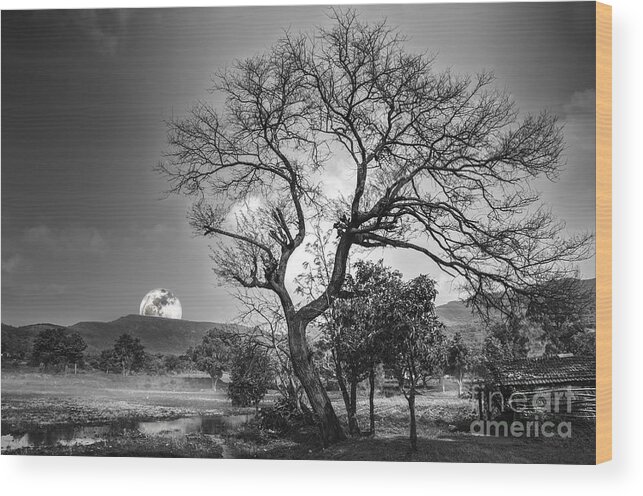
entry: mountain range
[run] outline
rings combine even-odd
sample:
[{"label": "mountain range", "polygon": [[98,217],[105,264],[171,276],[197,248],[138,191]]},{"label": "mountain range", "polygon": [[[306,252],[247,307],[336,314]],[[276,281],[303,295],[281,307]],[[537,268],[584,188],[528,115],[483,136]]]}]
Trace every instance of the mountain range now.
[{"label": "mountain range", "polygon": [[[69,331],[79,333],[88,345],[87,353],[95,353],[112,347],[115,340],[122,334],[127,332],[140,339],[146,350],[151,353],[172,354],[182,355],[191,346],[198,344],[207,331],[211,329],[244,333],[249,332],[249,328],[240,325],[172,319],[134,315],[128,315],[109,322],[80,322],[68,327]],[[463,302],[455,300],[436,307],[436,314],[445,325],[447,334],[461,333],[465,342],[472,344],[481,342],[484,337],[482,326],[471,310]],[[66,327],[54,324],[36,324],[19,327],[12,326],[2,323],[2,338],[10,340],[16,339],[30,341],[41,331],[48,328],[62,328]],[[595,279],[580,281],[589,288],[595,288]]]},{"label": "mountain range", "polygon": [[[123,333],[128,333],[140,339],[147,352],[166,354],[183,354],[189,347],[199,343],[208,330],[217,329],[230,332],[246,332],[250,329],[238,325],[207,322],[202,322],[135,315],[128,315],[109,322],[80,322],[66,328],[71,332],[76,332],[80,334],[88,345],[86,353],[96,353],[112,347],[116,339]],[[2,324],[3,339],[12,339],[19,338],[31,341],[40,331],[50,328],[62,328],[66,327],[54,324],[38,324],[16,327]]]},{"label": "mountain range", "polygon": [[[128,315],[109,322],[100,322],[96,321],[80,322],[67,327],[70,332],[78,332],[88,345],[86,353],[96,353],[112,347],[116,339],[122,334],[126,332],[139,339],[149,353],[173,354],[183,354],[189,347],[199,343],[208,330],[213,329],[248,333],[249,329],[239,325],[208,322],[204,322],[135,315]],[[475,320],[470,310],[461,302],[453,301],[436,308],[438,315],[448,328],[462,331],[467,341],[467,329],[475,334]],[[66,328],[57,324],[43,323],[15,327],[2,323],[3,339],[19,339],[31,342],[36,335],[43,330],[51,328]]]}]

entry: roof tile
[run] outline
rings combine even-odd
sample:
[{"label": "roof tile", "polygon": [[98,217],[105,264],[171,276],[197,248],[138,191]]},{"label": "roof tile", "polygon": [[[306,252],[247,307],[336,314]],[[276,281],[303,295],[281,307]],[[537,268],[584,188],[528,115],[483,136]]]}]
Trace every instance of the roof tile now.
[{"label": "roof tile", "polygon": [[596,376],[596,363],[594,357],[582,356],[547,356],[535,358],[528,358],[502,362],[498,364],[494,373],[495,384],[507,386],[528,385],[542,385],[587,382],[595,382]]}]

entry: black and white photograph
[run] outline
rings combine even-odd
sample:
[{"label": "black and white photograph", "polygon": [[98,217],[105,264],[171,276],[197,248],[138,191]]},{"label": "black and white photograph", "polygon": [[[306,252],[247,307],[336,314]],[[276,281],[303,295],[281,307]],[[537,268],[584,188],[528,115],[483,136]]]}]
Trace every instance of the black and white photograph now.
[{"label": "black and white photograph", "polygon": [[597,11],[595,2],[463,3],[47,10],[2,10],[1,245],[1,455],[541,464],[596,464],[597,422]]}]

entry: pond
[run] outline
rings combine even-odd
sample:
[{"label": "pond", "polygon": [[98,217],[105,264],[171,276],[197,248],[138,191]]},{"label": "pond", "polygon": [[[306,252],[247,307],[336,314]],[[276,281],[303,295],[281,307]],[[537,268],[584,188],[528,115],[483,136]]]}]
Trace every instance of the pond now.
[{"label": "pond", "polygon": [[179,438],[192,434],[221,435],[247,424],[253,416],[249,414],[238,415],[200,416],[184,417],[172,420],[142,421],[124,420],[107,424],[91,426],[49,426],[22,434],[2,434],[1,439],[1,447],[3,451],[13,449],[44,446],[62,445],[66,446],[77,445],[87,445],[106,440],[111,437],[120,436],[133,431],[146,435]]}]

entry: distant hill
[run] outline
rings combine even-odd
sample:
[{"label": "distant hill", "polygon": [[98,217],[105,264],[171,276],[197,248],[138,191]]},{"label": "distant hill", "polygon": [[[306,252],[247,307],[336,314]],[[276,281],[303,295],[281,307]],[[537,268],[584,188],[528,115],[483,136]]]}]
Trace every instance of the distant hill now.
[{"label": "distant hill", "polygon": [[[474,315],[471,308],[467,307],[465,303],[459,300],[455,300],[436,307],[436,314],[446,327],[446,331],[447,335],[451,335],[456,332],[460,332],[465,342],[469,344],[480,343],[484,340],[484,331],[479,318]],[[582,290],[595,292],[596,278],[579,280],[578,281]]]},{"label": "distant hill", "polygon": [[439,319],[446,327],[445,333],[449,338],[458,331],[462,336],[463,340],[467,345],[475,347],[484,341],[484,336],[483,327],[479,318],[474,315],[471,308],[467,307],[465,303],[459,300],[455,300],[436,307],[436,313]]},{"label": "distant hill", "polygon": [[[128,315],[110,322],[80,322],[69,327],[70,330],[80,333],[87,343],[89,354],[112,347],[117,337],[126,332],[140,339],[149,353],[182,354],[191,346],[198,344],[207,331],[214,328],[224,331],[245,333],[251,330],[246,327],[237,325],[172,319],[134,315]],[[436,308],[436,313],[446,327],[447,334],[451,335],[459,331],[468,344],[482,343],[484,336],[483,326],[470,309],[462,301],[451,301]],[[65,327],[53,324],[37,324],[19,327],[2,324],[2,339],[29,341],[42,330],[54,327]],[[595,278],[579,281],[588,290],[595,290]],[[312,333],[309,338],[314,340]]]},{"label": "distant hill", "polygon": [[25,359],[31,354],[31,345],[34,338],[42,330],[54,328],[65,328],[63,326],[47,323],[34,324],[21,327],[15,327],[3,323],[1,327],[1,337],[2,355],[6,353],[14,358]]},{"label": "distant hill", "polygon": [[15,332],[20,332],[22,336],[27,336],[31,338],[37,335],[41,331],[46,329],[57,328],[64,328],[65,326],[58,325],[49,323],[41,323],[28,325],[20,327],[15,327],[2,323],[2,331]]},{"label": "distant hill", "polygon": [[455,300],[436,307],[436,313],[441,322],[446,326],[449,327],[464,325],[470,325],[478,322],[477,318],[473,313],[471,308],[467,307],[465,303],[459,300]]},{"label": "distant hill", "polygon": [[[239,325],[204,322],[195,322],[186,320],[172,319],[134,315],[128,315],[110,322],[81,322],[68,327],[69,331],[78,332],[88,344],[87,353],[95,353],[112,347],[116,339],[122,334],[127,332],[140,339],[147,352],[151,353],[174,354],[183,354],[189,347],[199,343],[209,329],[218,329],[224,331],[246,333],[249,329]],[[30,342],[42,329],[65,327],[53,324],[40,324],[18,327],[2,324],[3,336],[27,338]]]},{"label": "distant hill", "polygon": [[129,315],[110,322],[81,322],[69,327],[71,331],[77,332],[84,338],[88,345],[88,352],[103,350],[112,347],[115,340],[122,334],[127,332],[140,339],[148,353],[183,354],[189,347],[199,343],[208,330],[215,329],[230,332],[247,332],[247,328],[238,325],[161,318],[136,315]]},{"label": "distant hill", "polygon": [[2,323],[1,327],[2,331],[2,338],[5,339],[5,335],[11,338],[18,338],[31,341],[42,330],[54,328],[64,328],[64,326],[48,323],[41,323],[28,325],[20,327],[16,327]]}]

